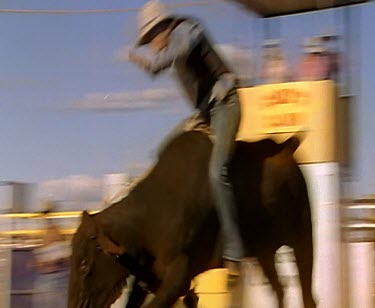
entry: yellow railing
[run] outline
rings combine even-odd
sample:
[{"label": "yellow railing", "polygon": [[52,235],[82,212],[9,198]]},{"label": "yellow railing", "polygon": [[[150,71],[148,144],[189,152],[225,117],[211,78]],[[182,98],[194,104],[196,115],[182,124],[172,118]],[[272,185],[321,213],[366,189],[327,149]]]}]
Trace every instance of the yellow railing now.
[{"label": "yellow railing", "polygon": [[[78,218],[82,215],[82,211],[67,211],[65,212],[53,212],[45,214],[41,213],[18,213],[0,214],[0,223],[2,218],[5,219],[53,219]],[[22,229],[18,230],[14,230],[0,231],[0,236],[7,237],[20,236],[25,235],[34,236],[38,236],[42,235],[45,230],[41,229]],[[61,233],[65,235],[70,235],[75,234],[76,228],[66,228],[64,229],[60,229]],[[94,214],[100,211],[91,211],[90,214]]]},{"label": "yellow railing", "polygon": [[[38,236],[42,235],[45,231],[44,229],[41,229],[37,230],[18,230],[6,231],[0,232],[0,236],[7,237],[17,236],[26,235]],[[75,233],[76,229],[75,228],[72,228],[68,229],[60,229],[60,232],[64,235],[72,235]]]},{"label": "yellow railing", "polygon": [[[80,217],[82,213],[82,211],[68,211],[64,212],[53,212],[45,214],[41,213],[18,213],[0,214],[0,219],[3,218],[48,218],[46,219],[51,218],[49,219],[56,218],[69,218]],[[90,214],[94,214],[100,212],[98,211],[91,211]]]}]

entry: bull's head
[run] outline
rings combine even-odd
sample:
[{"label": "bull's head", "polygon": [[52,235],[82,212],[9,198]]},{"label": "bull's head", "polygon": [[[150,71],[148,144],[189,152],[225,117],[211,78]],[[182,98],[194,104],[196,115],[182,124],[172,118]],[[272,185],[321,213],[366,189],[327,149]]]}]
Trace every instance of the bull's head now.
[{"label": "bull's head", "polygon": [[72,245],[71,268],[69,286],[69,308],[94,308],[98,307],[103,308],[109,307],[119,296],[126,283],[127,271],[117,260],[116,256],[120,255],[124,253],[124,249],[103,232],[96,218],[85,211],[82,215],[82,221],[77,231],[72,240]]}]

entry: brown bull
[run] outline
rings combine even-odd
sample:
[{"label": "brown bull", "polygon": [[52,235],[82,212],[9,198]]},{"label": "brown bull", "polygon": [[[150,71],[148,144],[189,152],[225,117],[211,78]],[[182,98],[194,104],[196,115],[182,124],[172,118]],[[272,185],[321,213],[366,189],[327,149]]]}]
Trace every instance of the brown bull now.
[{"label": "brown bull", "polygon": [[[210,193],[208,177],[208,163],[212,144],[207,136],[198,132],[188,132],[178,137],[168,145],[150,174],[135,187],[127,197],[94,216],[83,212],[81,223],[72,241],[73,249],[69,290],[69,308],[107,308],[119,296],[129,274],[135,275],[135,285],[127,307],[140,307],[148,291],[156,295],[146,307],[151,308],[169,308],[182,296],[189,294],[190,281],[198,274],[209,269],[221,266],[221,239],[218,221]],[[283,289],[278,279],[274,261],[275,251],[283,245],[288,245],[294,249],[305,307],[312,308],[316,307],[311,290],[311,283],[313,259],[312,230],[310,207],[305,180],[293,156],[300,142],[294,137],[280,145],[269,139],[252,143],[238,142],[234,157],[229,168],[238,206],[241,233],[246,249],[246,256],[256,256],[278,297],[279,307],[283,307]],[[188,295],[185,302],[188,307],[195,307],[195,302]]]}]

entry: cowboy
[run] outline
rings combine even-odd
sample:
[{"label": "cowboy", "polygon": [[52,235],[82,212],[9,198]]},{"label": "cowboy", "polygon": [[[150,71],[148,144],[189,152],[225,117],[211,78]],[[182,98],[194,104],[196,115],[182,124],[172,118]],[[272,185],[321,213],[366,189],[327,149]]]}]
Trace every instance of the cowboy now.
[{"label": "cowboy", "polygon": [[263,83],[267,84],[271,84],[287,82],[290,78],[289,73],[289,69],[287,61],[281,48],[281,44],[280,40],[271,39],[264,42],[263,47],[263,63],[261,71],[261,79]]},{"label": "cowboy", "polygon": [[301,58],[297,68],[297,73],[296,80],[301,81],[310,81],[327,80],[329,77],[329,65],[330,65],[328,56],[324,54],[326,51],[323,45],[320,37],[313,37],[309,38],[306,38],[303,45],[304,50],[304,54]]},{"label": "cowboy", "polygon": [[[240,273],[240,262],[244,256],[243,246],[238,226],[236,209],[233,191],[226,173],[226,168],[234,149],[236,136],[239,125],[241,113],[238,95],[236,89],[236,77],[230,70],[213,48],[201,24],[196,20],[190,17],[181,17],[169,13],[164,5],[157,1],[149,1],[141,10],[138,17],[139,35],[136,46],[149,45],[152,52],[149,56],[144,55],[138,48],[130,49],[128,56],[129,60],[151,74],[155,75],[167,69],[173,69],[174,75],[180,83],[187,97],[199,113],[202,119],[209,125],[215,141],[213,147],[209,167],[209,176],[213,194],[224,238],[223,257],[224,263],[228,270],[228,281],[237,279]],[[169,141],[175,136],[181,134],[185,129],[187,122],[186,120],[172,131],[167,139]]]}]

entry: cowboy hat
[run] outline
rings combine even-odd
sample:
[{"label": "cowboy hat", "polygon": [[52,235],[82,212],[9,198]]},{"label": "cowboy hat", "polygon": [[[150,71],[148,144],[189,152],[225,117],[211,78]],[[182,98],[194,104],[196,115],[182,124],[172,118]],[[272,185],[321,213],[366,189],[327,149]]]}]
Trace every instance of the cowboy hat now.
[{"label": "cowboy hat", "polygon": [[165,5],[161,3],[157,0],[151,0],[144,5],[141,10],[138,16],[138,37],[136,45],[139,46],[147,44],[152,40],[152,36],[150,36],[152,30],[158,25],[162,22],[169,20],[173,20],[175,18],[171,14],[167,9]]},{"label": "cowboy hat", "polygon": [[313,37],[309,38],[306,38],[303,45],[304,51],[306,53],[321,53],[325,51],[325,49],[323,45],[320,37]]}]

